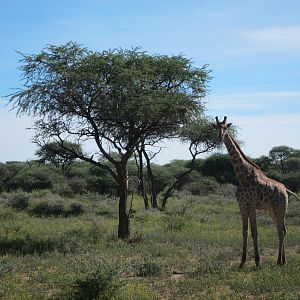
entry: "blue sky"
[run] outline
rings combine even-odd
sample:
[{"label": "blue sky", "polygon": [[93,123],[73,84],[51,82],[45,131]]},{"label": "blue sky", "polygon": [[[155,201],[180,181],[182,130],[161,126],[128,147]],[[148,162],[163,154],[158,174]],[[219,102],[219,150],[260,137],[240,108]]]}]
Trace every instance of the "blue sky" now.
[{"label": "blue sky", "polygon": [[[34,159],[34,145],[30,142],[33,132],[26,130],[34,121],[29,118],[15,118],[15,112],[9,112],[4,96],[20,86],[20,73],[17,69],[20,57],[14,50],[27,54],[37,53],[48,44],[60,45],[73,40],[93,50],[103,50],[116,47],[129,48],[139,46],[150,53],[171,54],[182,53],[193,60],[196,66],[209,65],[213,78],[210,84],[210,95],[206,98],[207,114],[220,116],[227,115],[230,121],[239,127],[240,138],[245,142],[243,149],[248,156],[257,157],[268,152],[273,146],[286,145],[300,149],[299,129],[300,122],[300,0],[264,0],[240,1],[236,0],[136,1],[99,0],[85,1],[67,0],[37,1],[33,0],[21,1],[12,0],[1,3],[0,33],[1,37],[0,46],[0,134],[1,138],[0,161]],[[186,147],[167,143],[157,161],[162,163],[172,159],[188,159],[189,155]]]}]

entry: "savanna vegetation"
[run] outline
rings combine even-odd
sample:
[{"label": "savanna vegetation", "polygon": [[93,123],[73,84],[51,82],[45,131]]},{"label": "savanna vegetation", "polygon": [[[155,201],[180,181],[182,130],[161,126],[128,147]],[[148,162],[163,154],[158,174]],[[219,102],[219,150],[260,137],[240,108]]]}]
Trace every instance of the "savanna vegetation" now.
[{"label": "savanna vegetation", "polygon": [[[117,187],[110,174],[88,164],[74,161],[70,162],[67,171],[55,162],[47,162],[43,159],[29,162],[9,162],[1,165],[0,228],[0,295],[1,299],[201,299],[230,298],[297,299],[300,295],[299,269],[300,263],[300,202],[291,198],[287,219],[288,232],[286,245],[287,261],[286,267],[276,267],[277,235],[271,219],[266,213],[258,213],[259,237],[262,262],[260,269],[256,269],[252,256],[253,249],[250,242],[249,260],[243,270],[238,270],[241,248],[241,224],[238,206],[234,197],[235,187],[235,177],[226,154],[213,154],[207,158],[195,160],[195,168],[173,192],[164,211],[150,207],[146,210],[142,191],[138,187],[138,172],[135,160],[130,160],[128,166],[131,200],[130,216],[132,232],[130,238],[121,241],[117,234],[118,208]],[[166,191],[178,176],[189,169],[191,161],[174,161],[165,165],[152,165],[159,207]],[[255,160],[270,175],[275,174],[276,178],[285,179],[299,174],[295,169],[282,172],[282,165],[298,156],[285,157],[282,161],[272,159],[273,153],[283,149],[275,146],[268,156]],[[144,192],[150,193],[146,167]]]},{"label": "savanna vegetation", "polygon": [[[0,164],[0,299],[214,299],[225,298],[298,299],[300,295],[300,202],[291,198],[287,219],[288,232],[286,242],[287,264],[283,268],[276,267],[277,234],[270,217],[264,213],[258,214],[259,238],[262,262],[258,270],[250,258],[243,270],[238,270],[242,239],[239,209],[234,196],[237,182],[228,155],[220,153],[220,142],[211,124],[211,119],[204,114],[203,98],[206,94],[210,71],[204,66],[198,69],[184,56],[151,56],[139,49],[92,52],[74,43],[69,43],[63,46],[50,46],[36,55],[24,55],[21,64],[25,86],[10,96],[10,102],[19,115],[27,114],[35,117],[36,160],[24,162],[8,162]],[[271,149],[268,156],[253,159],[268,176],[282,182],[295,193],[300,191],[300,151],[286,146],[278,146]],[[185,144],[191,156],[189,160],[176,160],[163,165],[154,164],[153,159],[160,151],[154,152],[158,142],[165,139],[176,139]],[[86,144],[94,143],[95,150],[88,152]],[[249,247],[249,258],[254,250]]]}]

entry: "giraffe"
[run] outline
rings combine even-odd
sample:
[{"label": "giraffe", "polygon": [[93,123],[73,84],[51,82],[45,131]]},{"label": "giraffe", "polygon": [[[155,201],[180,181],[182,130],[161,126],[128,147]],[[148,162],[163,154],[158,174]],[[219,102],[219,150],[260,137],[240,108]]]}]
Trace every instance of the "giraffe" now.
[{"label": "giraffe", "polygon": [[230,134],[228,129],[233,123],[227,123],[226,115],[221,123],[216,116],[215,127],[218,129],[219,135],[227,149],[238,180],[238,184],[236,196],[240,209],[242,220],[243,246],[241,262],[239,267],[242,268],[246,261],[246,256],[249,222],[255,253],[255,263],[258,268],[260,260],[258,249],[258,237],[256,217],[256,210],[261,209],[269,211],[275,223],[279,240],[279,246],[277,264],[284,265],[285,261],[284,238],[286,234],[285,219],[285,214],[288,204],[288,194],[291,194],[300,199],[298,196],[289,190],[281,183],[267,177],[254,162],[251,161],[242,151],[237,143]]}]

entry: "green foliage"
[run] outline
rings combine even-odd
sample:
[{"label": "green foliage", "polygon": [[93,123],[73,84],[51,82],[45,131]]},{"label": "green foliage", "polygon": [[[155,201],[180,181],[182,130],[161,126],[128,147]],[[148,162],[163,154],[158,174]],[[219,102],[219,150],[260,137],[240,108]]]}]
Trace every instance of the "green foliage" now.
[{"label": "green foliage", "polygon": [[80,203],[71,203],[69,207],[67,207],[60,203],[42,201],[40,202],[35,202],[28,210],[29,214],[36,217],[59,217],[59,216],[63,217],[76,216],[80,215],[85,211]]},{"label": "green foliage", "polygon": [[173,215],[175,216],[166,216],[166,220],[165,227],[168,231],[180,231],[184,229],[186,224],[185,218],[182,218],[184,217],[177,215]]},{"label": "green foliage", "polygon": [[287,173],[294,172],[300,172],[300,156],[298,157],[291,157],[286,160],[285,167],[286,167]]},{"label": "green foliage", "polygon": [[205,153],[210,151],[215,148],[220,147],[221,142],[215,130],[213,130],[213,125],[214,121],[210,118],[209,118],[202,114],[198,114],[198,115],[188,121],[181,129],[180,133],[180,137],[182,141],[187,143],[191,146],[189,149],[192,155],[194,154],[195,156],[201,153]]},{"label": "green foliage", "polygon": [[52,177],[53,174],[49,174],[49,170],[45,168],[41,167],[36,168],[32,168],[29,166],[27,166],[23,168],[8,182],[7,183],[7,188],[11,190],[14,190],[21,189],[28,192],[39,189],[48,189],[52,187],[53,178]]},{"label": "green foliage", "polygon": [[215,177],[216,181],[222,184],[229,183],[236,184],[236,178],[232,164],[228,155],[220,154],[214,154],[206,159],[200,167],[200,170],[203,175],[204,176]]},{"label": "green foliage", "polygon": [[54,251],[56,243],[53,239],[46,239],[39,237],[31,236],[27,234],[16,236],[15,237],[7,236],[0,236],[0,254],[5,255],[12,253],[18,255],[25,255],[32,254],[30,255],[36,254],[41,255],[42,253]]},{"label": "green foliage", "polygon": [[53,216],[57,217],[58,216],[62,216],[64,213],[64,209],[62,204],[55,203],[39,202],[41,203],[37,203],[31,208],[29,210],[30,215],[36,216],[39,217],[46,216],[44,217],[49,217]]},{"label": "green foliage", "polygon": [[[182,56],[150,55],[139,49],[124,50],[118,49],[99,52],[93,52],[73,42],[60,46],[49,46],[36,55],[23,55],[21,69],[25,83],[23,89],[11,95],[10,101],[17,107],[19,114],[31,114],[41,118],[36,122],[37,140],[57,136],[64,156],[76,157],[107,169],[108,168],[89,155],[80,152],[76,149],[60,139],[63,133],[71,133],[82,142],[93,139],[97,140],[104,138],[117,153],[130,156],[128,150],[133,151],[141,140],[163,137],[168,137],[178,130],[180,125],[187,121],[193,114],[202,110],[201,98],[206,95],[206,85],[210,78],[209,73],[206,66],[199,68],[193,66],[191,60]],[[98,148],[111,163],[116,163],[116,159],[101,147]],[[58,145],[47,142],[48,145]]]},{"label": "green foliage", "polygon": [[156,262],[149,259],[149,260],[144,261],[139,264],[138,269],[137,276],[144,277],[148,277],[159,276],[162,272],[162,266],[160,265]]},{"label": "green foliage", "polygon": [[193,178],[193,180],[184,186],[184,190],[185,190],[189,191],[192,195],[196,195],[203,196],[214,193],[216,192],[220,185],[216,180],[214,177],[204,177],[200,175],[198,178]]},{"label": "green foliage", "polygon": [[46,166],[42,166],[34,161],[30,161],[25,163],[16,163],[14,162],[10,163],[2,164],[0,168],[0,182],[2,182],[2,190],[5,191],[22,190],[28,192],[35,190],[44,189],[49,189],[57,182],[64,180],[62,176],[58,174],[55,170]]},{"label": "green foliage", "polygon": [[17,193],[13,193],[9,194],[8,199],[6,200],[8,200],[7,204],[14,209],[19,210],[26,210],[29,204],[29,200],[30,198],[28,194],[23,192],[15,192]]},{"label": "green foliage", "polygon": [[53,184],[53,185],[51,189],[51,192],[59,195],[63,197],[72,197],[74,194],[72,190],[67,181],[63,181]]},{"label": "green foliage", "polygon": [[117,267],[118,263],[108,261],[100,257],[95,256],[91,258],[92,254],[86,254],[88,255],[82,256],[80,260],[76,260],[76,266],[73,267],[76,273],[76,277],[71,281],[74,281],[70,284],[71,290],[68,297],[69,299],[84,300],[110,300],[114,298],[117,294],[121,286],[121,282],[118,278],[119,273],[119,269]]},{"label": "green foliage", "polygon": [[[238,203],[232,201],[233,186],[220,187],[225,191],[203,197],[190,195],[184,192],[176,192],[170,200],[166,212],[141,209],[140,198],[135,197],[133,205],[136,212],[132,218],[132,230],[143,236],[137,243],[130,240],[122,241],[116,238],[115,225],[117,221],[118,213],[116,202],[102,195],[87,194],[71,199],[62,197],[43,191],[29,194],[29,208],[39,201],[63,203],[65,211],[75,202],[85,208],[85,213],[77,217],[67,218],[34,218],[21,211],[15,210],[5,205],[10,193],[1,193],[0,200],[0,298],[4,300],[15,299],[63,300],[70,299],[88,299],[145,300],[165,298],[172,299],[211,299],[232,298],[243,299],[264,297],[268,299],[296,298],[300,296],[299,260],[300,214],[300,201],[291,201],[287,217],[287,242],[286,247],[287,265],[281,269],[276,266],[276,255],[278,239],[275,227],[269,215],[258,211],[259,243],[262,258],[261,267],[257,269],[252,258],[253,250],[250,235],[249,250],[249,259],[243,270],[238,270],[241,250],[242,233]],[[224,194],[230,194],[231,200],[225,199]],[[110,213],[100,214],[104,209]],[[183,226],[176,226],[182,222]]]},{"label": "green foliage", "polygon": [[68,185],[70,188],[73,194],[84,194],[87,190],[87,185],[86,179],[85,179],[81,177],[73,177],[68,180]]},{"label": "green foliage", "polygon": [[271,164],[271,159],[267,156],[263,155],[258,158],[252,160],[259,166],[261,170],[265,172],[270,170]]},{"label": "green foliage", "polygon": [[71,149],[77,153],[82,153],[81,146],[75,143],[65,142],[62,144],[58,142],[51,142],[40,146],[38,150],[34,153],[39,157],[39,161],[44,164],[50,164],[56,167],[61,169],[66,175],[74,163],[74,162],[77,157],[73,155],[71,155],[68,151],[64,151],[64,147],[68,147],[66,148]]},{"label": "green foliage", "polygon": [[288,188],[293,191],[300,191],[300,172],[296,172],[298,173],[292,173],[284,174],[280,179],[281,182]]},{"label": "green foliage", "polygon": [[286,165],[288,159],[292,158],[293,157],[300,157],[300,150],[297,150],[287,146],[276,146],[271,149],[269,153],[270,161],[271,159],[272,164],[279,166],[283,174],[288,172],[288,169]]},{"label": "green foliage", "polygon": [[115,181],[109,172],[100,168],[92,166],[89,170],[89,173],[87,179],[87,188],[90,192],[94,193],[98,193],[111,195],[115,195],[117,190],[117,185]]},{"label": "green foliage", "polygon": [[81,203],[73,203],[70,205],[70,209],[68,213],[67,213],[68,215],[77,216],[83,214],[84,212],[83,205],[82,207]]}]

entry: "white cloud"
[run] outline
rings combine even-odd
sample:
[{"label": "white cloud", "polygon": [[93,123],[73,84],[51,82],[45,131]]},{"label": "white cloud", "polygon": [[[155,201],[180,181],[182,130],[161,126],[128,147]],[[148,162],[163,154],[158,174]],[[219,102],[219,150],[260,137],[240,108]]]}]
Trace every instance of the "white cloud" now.
[{"label": "white cloud", "polygon": [[[258,116],[247,116],[231,115],[228,120],[238,127],[238,139],[243,142],[242,151],[247,155],[253,158],[259,157],[262,155],[268,155],[269,151],[275,146],[284,145],[298,149],[300,149],[300,140],[296,138],[299,136],[300,120],[300,114],[279,114],[281,115]],[[167,141],[161,145],[164,147],[159,155],[155,157],[154,161],[157,163],[163,164],[175,159],[191,159],[187,145],[183,145],[178,142]],[[227,153],[226,149],[224,148],[223,152]]]},{"label": "white cloud", "polygon": [[254,157],[258,157],[262,155],[267,155],[270,149],[274,147],[274,146],[285,145],[298,149],[300,148],[300,141],[297,137],[299,136],[300,120],[300,114],[280,114],[265,116],[245,116],[232,115],[229,121],[232,122],[239,127],[239,138],[246,144],[242,147],[245,154]]},{"label": "white cloud", "polygon": [[249,110],[257,110],[269,107],[274,108],[273,105],[285,105],[289,102],[294,103],[299,103],[300,91],[280,91],[276,92],[259,92],[245,93],[229,94],[212,96],[208,96],[207,99],[208,102],[207,105],[208,110],[212,110],[216,111],[233,108],[235,110],[239,109],[244,111]]},{"label": "white cloud", "polygon": [[252,47],[260,50],[264,48],[268,50],[300,50],[300,26],[296,25],[297,26],[277,27],[272,27],[253,30],[245,30],[240,33],[242,38],[249,42]]}]

